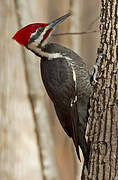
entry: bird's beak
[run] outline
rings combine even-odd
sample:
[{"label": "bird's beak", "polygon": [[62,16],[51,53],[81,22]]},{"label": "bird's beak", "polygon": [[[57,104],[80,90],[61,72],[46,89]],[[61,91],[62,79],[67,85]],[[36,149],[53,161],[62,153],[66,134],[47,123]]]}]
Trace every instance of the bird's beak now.
[{"label": "bird's beak", "polygon": [[72,14],[70,13],[69,13],[65,14],[65,15],[60,17],[55,20],[54,20],[47,25],[46,28],[47,30],[52,29],[58,24],[62,22],[68,17]]}]

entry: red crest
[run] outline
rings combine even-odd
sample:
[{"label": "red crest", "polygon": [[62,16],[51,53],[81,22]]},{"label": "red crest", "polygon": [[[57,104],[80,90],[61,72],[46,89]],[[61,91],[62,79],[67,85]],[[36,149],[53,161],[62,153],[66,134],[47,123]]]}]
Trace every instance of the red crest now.
[{"label": "red crest", "polygon": [[18,31],[16,33],[13,37],[14,41],[15,40],[20,44],[24,46],[26,46],[28,43],[28,41],[32,33],[36,31],[36,29],[40,27],[44,27],[48,25],[49,24],[39,23],[32,23],[34,24],[30,24],[22,28]]}]

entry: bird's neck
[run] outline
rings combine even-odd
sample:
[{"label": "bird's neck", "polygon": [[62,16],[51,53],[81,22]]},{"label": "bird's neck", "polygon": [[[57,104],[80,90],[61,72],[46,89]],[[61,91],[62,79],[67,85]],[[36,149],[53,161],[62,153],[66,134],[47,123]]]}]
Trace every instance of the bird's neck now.
[{"label": "bird's neck", "polygon": [[[64,57],[66,56],[61,52],[57,52],[53,51],[49,52],[48,49],[49,48],[45,48],[49,45],[47,43],[45,46],[41,47],[39,47],[32,43],[33,44],[30,44],[27,48],[31,51],[36,55],[42,58],[43,57],[44,57],[49,60],[57,59],[60,58],[64,58],[68,60],[72,60],[68,57]],[[52,45],[54,44],[52,43],[51,43]]]}]

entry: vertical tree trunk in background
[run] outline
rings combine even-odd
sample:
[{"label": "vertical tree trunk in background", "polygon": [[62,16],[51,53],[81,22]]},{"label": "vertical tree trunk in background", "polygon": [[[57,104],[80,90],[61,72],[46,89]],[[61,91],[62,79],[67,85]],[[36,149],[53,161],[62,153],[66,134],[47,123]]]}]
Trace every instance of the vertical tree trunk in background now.
[{"label": "vertical tree trunk in background", "polygon": [[[23,51],[23,56],[25,61],[26,69],[26,73],[28,84],[30,100],[34,117],[36,129],[36,132],[38,140],[40,151],[43,178],[46,180],[51,180],[53,179],[58,180],[59,178],[58,171],[56,165],[55,155],[54,148],[53,140],[50,128],[49,120],[45,102],[44,97],[43,89],[41,85],[41,80],[39,74],[39,64],[40,60],[38,57],[37,61],[38,60],[34,65],[34,61],[37,59],[34,55],[30,53],[26,50]],[[27,22],[31,20],[32,16],[31,15],[32,9],[30,9],[30,6],[26,12],[27,2],[23,0],[16,0],[16,6],[17,16],[19,27],[19,28],[25,25],[26,25]],[[30,2],[29,0],[29,4],[31,4]]]},{"label": "vertical tree trunk in background", "polygon": [[89,163],[88,176],[85,172],[85,179],[96,180],[118,180],[118,0],[101,0],[101,13],[100,26],[101,38],[100,43],[97,60],[98,67],[97,78],[97,82],[94,87],[94,92],[91,98],[91,103],[89,123],[89,130],[88,135],[90,146],[90,161]]},{"label": "vertical tree trunk in background", "polygon": [[12,41],[13,32],[15,32],[17,28],[17,21],[15,11],[14,1],[7,0],[5,1],[0,0],[0,32],[1,36],[0,49],[0,180],[26,180],[26,179],[30,180],[34,179],[35,180],[42,180],[42,173],[40,161],[39,150],[37,144],[34,121],[32,113],[32,109],[28,97],[28,91],[26,83],[24,64],[22,57],[21,49]]},{"label": "vertical tree trunk in background", "polygon": [[[37,60],[36,62],[36,57],[18,47],[15,42],[11,40],[12,36],[16,31],[18,29],[17,24],[22,26],[31,23],[32,18],[31,16],[33,12],[32,10],[33,6],[30,7],[31,3],[23,0],[9,1],[10,0],[4,1],[1,0],[0,12],[0,16],[4,18],[0,23],[1,42],[0,51],[1,57],[0,61],[1,65],[0,76],[0,85],[1,83],[0,97],[1,101],[0,102],[0,180],[33,180],[44,180],[59,180],[58,172],[55,159],[54,147],[48,120],[48,114],[46,110],[46,106],[43,91],[40,83],[39,72],[39,64]],[[34,5],[37,2],[33,1]]]},{"label": "vertical tree trunk in background", "polygon": [[[73,15],[72,15],[70,23],[70,32],[78,32],[80,31],[79,24],[80,26],[80,22],[78,21],[80,13],[79,10],[80,3],[79,5],[78,0],[74,0],[74,1],[71,0],[70,3],[70,9]],[[75,165],[76,163],[75,170],[76,180],[80,180],[81,178],[82,169],[83,165],[83,155],[81,149],[80,150],[81,163],[78,159],[76,155],[75,156],[75,163],[76,161]],[[79,37],[75,36],[71,36],[72,49],[77,52],[79,52],[80,49],[79,49],[81,45],[81,42],[79,42]]]}]

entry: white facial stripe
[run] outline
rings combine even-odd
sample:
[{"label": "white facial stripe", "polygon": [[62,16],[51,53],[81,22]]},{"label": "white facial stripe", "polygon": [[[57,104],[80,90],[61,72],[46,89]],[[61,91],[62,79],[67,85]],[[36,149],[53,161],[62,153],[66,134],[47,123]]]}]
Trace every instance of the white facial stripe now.
[{"label": "white facial stripe", "polygon": [[31,34],[30,38],[31,38],[37,34],[38,29],[33,33]]},{"label": "white facial stripe", "polygon": [[[35,43],[35,46],[38,46],[41,42],[42,41],[45,34],[48,29],[46,28],[45,28],[42,33],[41,33],[37,39],[35,39],[33,43]],[[30,38],[31,38],[37,34],[38,29],[33,33],[31,34]],[[32,43],[31,42],[31,44],[32,44]]]},{"label": "white facial stripe", "polygon": [[33,42],[28,45],[28,48],[32,50],[38,54],[42,57],[46,57],[49,59],[47,60],[52,60],[58,58],[64,58],[68,60],[72,60],[72,59],[68,57],[63,55],[60,53],[50,53],[42,51],[41,49],[36,46],[38,46],[38,42],[36,41]]},{"label": "white facial stripe", "polygon": [[47,29],[45,28],[44,30],[40,35],[34,42],[39,45],[43,39],[45,32],[46,34]]},{"label": "white facial stripe", "polygon": [[[42,42],[41,46],[43,47],[44,46],[48,43],[48,39],[49,39],[53,31],[51,31],[46,39]],[[53,28],[53,30],[54,30],[54,29]]]},{"label": "white facial stripe", "polygon": [[59,53],[49,53],[41,51],[41,53],[44,57],[48,57],[49,60],[52,60],[58,58],[64,58],[68,60],[71,60],[71,58],[65,56]]}]

